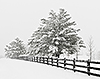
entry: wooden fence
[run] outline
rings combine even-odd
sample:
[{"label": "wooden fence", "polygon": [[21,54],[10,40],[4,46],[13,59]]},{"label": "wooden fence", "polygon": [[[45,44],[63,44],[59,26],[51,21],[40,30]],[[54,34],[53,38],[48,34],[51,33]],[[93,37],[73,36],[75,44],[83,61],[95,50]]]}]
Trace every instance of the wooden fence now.
[{"label": "wooden fence", "polygon": [[[100,64],[100,62],[91,61],[87,60],[75,60],[75,57],[72,61],[72,59],[65,59],[67,58],[62,59],[56,58],[42,57],[31,57],[33,58],[29,57],[31,58],[25,57],[20,57],[22,58],[18,58],[21,59],[28,60],[29,61],[41,63],[54,66],[58,67],[63,68],[66,70],[67,68],[67,70],[71,70],[75,72],[79,72],[87,74],[90,76],[91,75],[95,76],[100,77],[100,69],[99,67],[93,67],[94,65],[99,66]],[[95,73],[95,72],[99,72],[99,73]],[[84,64],[86,65],[83,65]],[[94,72],[91,72],[92,71]]]}]

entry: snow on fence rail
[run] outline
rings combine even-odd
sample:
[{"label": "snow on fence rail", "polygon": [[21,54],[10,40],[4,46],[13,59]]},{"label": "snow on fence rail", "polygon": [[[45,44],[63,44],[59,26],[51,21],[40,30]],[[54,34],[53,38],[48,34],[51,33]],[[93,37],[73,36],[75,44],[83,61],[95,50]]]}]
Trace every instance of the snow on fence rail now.
[{"label": "snow on fence rail", "polygon": [[73,70],[75,72],[79,72],[87,74],[90,76],[91,75],[95,76],[100,77],[100,67],[94,67],[95,65],[99,66],[100,64],[100,62],[98,62],[87,60],[76,60],[75,57],[72,61],[72,59],[65,59],[67,58],[62,59],[56,58],[42,57],[31,57],[33,58],[25,57],[21,57],[18,59],[21,59],[29,61],[41,63],[54,66],[62,68],[69,70]]}]

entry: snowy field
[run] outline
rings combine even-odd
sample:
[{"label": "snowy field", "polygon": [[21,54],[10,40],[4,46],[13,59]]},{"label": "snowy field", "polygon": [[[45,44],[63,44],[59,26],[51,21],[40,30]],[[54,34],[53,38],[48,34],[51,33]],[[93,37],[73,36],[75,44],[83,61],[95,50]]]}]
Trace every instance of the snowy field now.
[{"label": "snowy field", "polygon": [[73,73],[75,72],[68,70],[66,70],[59,68],[53,66],[53,67],[49,65],[43,64],[32,62],[20,60],[12,59],[1,58],[0,61],[0,79],[100,79],[100,77],[90,76],[89,76],[86,74],[81,73],[77,72]]}]

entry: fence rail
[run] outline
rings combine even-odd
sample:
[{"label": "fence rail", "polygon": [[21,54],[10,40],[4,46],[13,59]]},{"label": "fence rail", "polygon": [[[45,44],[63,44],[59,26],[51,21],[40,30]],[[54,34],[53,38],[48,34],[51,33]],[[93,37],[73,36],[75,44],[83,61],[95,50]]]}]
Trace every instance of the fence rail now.
[{"label": "fence rail", "polygon": [[[95,76],[100,77],[100,73],[96,73],[90,71],[92,70],[99,71],[100,72],[100,68],[91,66],[91,64],[96,65],[100,65],[100,62],[98,62],[87,60],[76,60],[75,57],[72,61],[72,59],[65,59],[67,58],[62,59],[56,58],[42,57],[31,57],[33,58],[29,57],[31,58],[27,57],[21,57],[18,59],[28,60],[29,61],[41,63],[50,65],[62,68],[69,70],[71,70],[75,72],[79,72],[87,74],[90,76],[91,75]],[[82,70],[77,68],[82,68],[87,70]],[[83,63],[87,64],[85,65],[81,64]],[[72,67],[67,67],[70,66]],[[79,61],[79,65],[78,63]]]}]

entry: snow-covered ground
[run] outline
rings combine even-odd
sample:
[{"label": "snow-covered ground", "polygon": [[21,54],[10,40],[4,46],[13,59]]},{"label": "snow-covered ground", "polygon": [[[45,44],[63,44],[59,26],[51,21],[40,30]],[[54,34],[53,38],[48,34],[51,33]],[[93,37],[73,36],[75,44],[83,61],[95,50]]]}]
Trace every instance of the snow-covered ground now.
[{"label": "snow-covered ground", "polygon": [[49,65],[43,64],[32,62],[20,60],[12,59],[1,58],[0,61],[0,79],[98,79],[101,77],[89,76],[86,74],[84,74],[76,72],[75,73],[72,71],[66,70],[59,68],[53,66],[53,67]]}]

